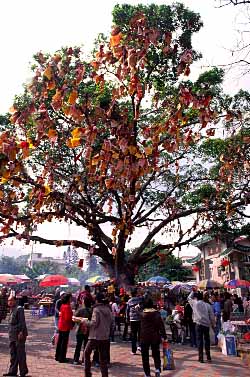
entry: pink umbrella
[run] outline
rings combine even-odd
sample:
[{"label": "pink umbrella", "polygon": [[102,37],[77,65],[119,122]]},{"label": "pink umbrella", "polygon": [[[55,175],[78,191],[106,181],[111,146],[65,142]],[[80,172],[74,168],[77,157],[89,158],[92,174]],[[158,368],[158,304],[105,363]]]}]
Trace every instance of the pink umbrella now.
[{"label": "pink umbrella", "polygon": [[0,284],[5,285],[14,285],[22,283],[22,280],[19,278],[11,274],[0,274]]}]

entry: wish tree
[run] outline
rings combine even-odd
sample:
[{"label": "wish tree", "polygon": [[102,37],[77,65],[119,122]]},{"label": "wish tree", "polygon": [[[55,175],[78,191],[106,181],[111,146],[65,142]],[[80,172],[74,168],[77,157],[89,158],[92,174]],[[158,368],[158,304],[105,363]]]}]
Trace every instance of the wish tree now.
[{"label": "wish tree", "polygon": [[[219,214],[226,217],[235,216],[239,207],[243,212],[248,200],[248,178],[249,168],[247,143],[248,133],[247,128],[242,129],[244,122],[244,111],[239,111],[234,100],[222,95],[221,88],[223,73],[217,69],[204,73],[194,82],[189,79],[190,65],[201,56],[192,47],[192,36],[202,25],[199,15],[179,4],[170,6],[141,6],[120,5],[114,7],[112,31],[109,37],[99,35],[92,56],[87,59],[79,48],[64,48],[54,54],[36,53],[33,68],[34,76],[22,95],[16,97],[9,120],[2,121],[0,141],[1,174],[0,203],[1,239],[13,237],[27,242],[31,240],[58,246],[69,245],[73,242],[64,238],[46,239],[33,233],[34,226],[55,220],[68,221],[88,231],[88,241],[73,240],[74,247],[91,250],[91,254],[99,256],[108,272],[122,283],[132,283],[138,267],[155,258],[160,258],[162,263],[167,254],[207,231]],[[129,243],[141,228],[139,246],[128,253]],[[226,137],[222,140],[216,138],[217,132],[226,128]],[[246,95],[238,99],[238,108],[246,103]],[[163,242],[151,242],[160,234]]]}]

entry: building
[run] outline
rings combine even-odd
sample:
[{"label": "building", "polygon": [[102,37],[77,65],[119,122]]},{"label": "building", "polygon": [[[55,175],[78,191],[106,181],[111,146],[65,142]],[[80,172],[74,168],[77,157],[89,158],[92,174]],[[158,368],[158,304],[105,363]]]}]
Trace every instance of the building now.
[{"label": "building", "polygon": [[32,253],[32,262],[31,259],[31,255],[29,254],[22,255],[17,258],[18,260],[26,262],[31,268],[31,264],[33,265],[40,262],[47,262],[49,261],[54,263],[58,265],[58,272],[61,273],[65,272],[65,261],[64,259],[48,257],[44,257],[41,252],[36,252]]},{"label": "building", "polygon": [[205,235],[191,244],[197,247],[200,251],[197,256],[186,260],[187,263],[192,266],[193,272],[196,278],[197,282],[204,279],[212,279],[223,284],[232,279],[239,279],[250,280],[250,238],[244,236],[234,239],[228,246],[228,240],[223,237],[211,235]]}]

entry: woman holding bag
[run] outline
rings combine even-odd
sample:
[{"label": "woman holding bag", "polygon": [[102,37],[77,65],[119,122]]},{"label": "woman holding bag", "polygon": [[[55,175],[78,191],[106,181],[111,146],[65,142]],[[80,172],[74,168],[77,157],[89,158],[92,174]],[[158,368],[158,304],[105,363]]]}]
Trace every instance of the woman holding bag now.
[{"label": "woman holding bag", "polygon": [[[76,365],[80,363],[79,360],[82,347],[82,343],[83,345],[83,352],[85,348],[88,341],[89,330],[86,324],[82,323],[80,323],[77,330],[76,335],[76,346],[74,354],[74,364],[77,364]],[[90,298],[86,297],[83,300],[83,304],[82,308],[79,308],[75,314],[75,317],[86,318],[91,321],[92,314],[91,303]],[[83,356],[82,363],[84,363],[84,358]]]},{"label": "woman holding bag", "polygon": [[60,308],[59,320],[58,325],[59,335],[56,349],[55,360],[61,363],[65,363],[66,361],[66,356],[68,344],[69,334],[74,325],[72,321],[73,311],[72,313],[71,304],[70,306],[72,296],[69,292],[62,297],[62,304]]}]

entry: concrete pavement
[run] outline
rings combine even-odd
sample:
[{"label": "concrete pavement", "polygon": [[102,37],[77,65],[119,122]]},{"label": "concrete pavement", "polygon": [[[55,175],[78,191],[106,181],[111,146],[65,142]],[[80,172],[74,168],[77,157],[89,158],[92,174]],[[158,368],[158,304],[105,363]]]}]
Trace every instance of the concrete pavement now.
[{"label": "concrete pavement", "polygon": [[[27,340],[27,359],[29,370],[29,376],[36,377],[84,377],[83,367],[70,364],[63,364],[57,363],[54,359],[55,348],[51,344],[51,337],[53,333],[53,318],[49,318],[35,319],[31,317],[29,312],[25,312],[29,331],[29,336]],[[249,368],[244,367],[239,357],[227,357],[222,355],[216,348],[212,348],[212,364],[205,363],[201,364],[197,362],[197,350],[193,349],[188,346],[174,346],[174,353],[176,368],[174,371],[164,371],[161,377],[229,377],[233,376],[246,377],[250,376]],[[135,356],[130,355],[130,343],[122,343],[111,344],[111,355],[112,367],[110,370],[110,377],[143,377],[144,375],[142,368],[141,357],[139,354]],[[9,360],[9,355],[7,333],[7,326],[4,321],[0,326],[0,376],[8,370]],[[73,330],[71,335],[67,357],[73,358],[75,343],[75,332]],[[100,370],[92,367],[93,377],[101,377]],[[152,372],[154,371],[152,365]]]}]

